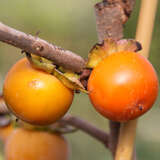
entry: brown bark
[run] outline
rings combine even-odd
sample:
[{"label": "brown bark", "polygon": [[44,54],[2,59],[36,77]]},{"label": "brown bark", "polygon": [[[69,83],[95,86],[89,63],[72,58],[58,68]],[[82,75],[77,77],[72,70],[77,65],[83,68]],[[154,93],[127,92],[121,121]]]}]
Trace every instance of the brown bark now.
[{"label": "brown bark", "polygon": [[100,42],[101,42],[105,39],[110,37],[111,38],[118,40],[122,38],[123,36],[123,26],[124,24],[128,19],[134,6],[135,0],[103,0],[105,1],[96,4],[95,6],[95,10],[97,29],[98,37]]},{"label": "brown bark", "polygon": [[108,143],[109,148],[112,153],[113,157],[115,156],[117,144],[118,143],[119,131],[120,127],[120,123],[111,121],[109,123],[110,128],[109,141],[109,145]]},{"label": "brown bark", "polygon": [[69,115],[67,115],[61,119],[60,122],[61,123],[73,126],[76,128],[77,128],[88,134],[101,142],[107,147],[108,147],[108,143],[109,135],[105,132],[97,128],[93,125],[89,123],[88,122],[81,119],[80,118]]},{"label": "brown bark", "polygon": [[24,33],[7,26],[1,23],[0,24],[0,41],[4,42],[19,48],[26,52],[35,54],[46,58],[53,61],[54,63],[67,69],[69,69],[76,72],[81,72],[85,66],[85,62],[83,58],[79,56],[68,50],[65,50],[37,37],[27,34]]}]

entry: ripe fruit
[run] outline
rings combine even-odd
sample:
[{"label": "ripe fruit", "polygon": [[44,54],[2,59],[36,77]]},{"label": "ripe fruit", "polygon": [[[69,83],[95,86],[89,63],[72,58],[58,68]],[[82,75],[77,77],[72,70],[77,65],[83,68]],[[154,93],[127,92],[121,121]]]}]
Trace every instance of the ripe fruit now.
[{"label": "ripe fruit", "polygon": [[0,127],[0,139],[5,143],[8,138],[11,134],[13,130],[13,127],[10,123],[10,125],[2,127]]},{"label": "ripe fruit", "polygon": [[158,79],[153,67],[148,60],[141,55],[133,52],[118,52],[120,53],[115,53],[109,56],[100,62],[91,73],[88,83],[88,87],[89,95],[91,101],[96,110],[109,119],[115,121],[123,122],[137,118],[151,108],[156,99],[158,92]]},{"label": "ripe fruit", "polygon": [[27,130],[19,128],[15,130],[14,130],[8,140],[5,146],[5,156],[6,160],[68,160],[69,152],[67,143],[63,136],[61,136],[57,134],[52,134],[48,132],[31,130]]},{"label": "ripe fruit", "polygon": [[32,124],[41,125],[49,124],[56,121],[60,118],[66,113],[70,106],[72,102],[73,98],[73,92],[62,84],[56,77],[40,70],[33,68],[30,64],[26,58],[24,58],[17,62],[11,69],[8,73],[5,79],[3,91],[4,98],[7,105],[10,110],[18,117],[23,120]]}]

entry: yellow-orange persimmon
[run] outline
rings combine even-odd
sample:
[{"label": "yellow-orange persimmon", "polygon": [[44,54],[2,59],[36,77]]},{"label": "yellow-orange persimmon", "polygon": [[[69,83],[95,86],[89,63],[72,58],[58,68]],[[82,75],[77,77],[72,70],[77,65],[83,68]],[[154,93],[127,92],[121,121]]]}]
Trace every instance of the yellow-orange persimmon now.
[{"label": "yellow-orange persimmon", "polygon": [[3,142],[4,144],[6,142],[8,138],[11,134],[14,129],[12,125],[10,123],[9,125],[2,127],[0,127],[0,138]]},{"label": "yellow-orange persimmon", "polygon": [[95,68],[92,72],[88,82],[89,97],[93,105],[96,109],[100,113],[111,120],[116,121],[123,122],[134,119],[145,113],[145,112],[151,108],[156,99],[158,92],[158,79],[155,71],[153,67],[149,61],[144,57],[138,53],[130,52],[118,52],[120,53],[115,53],[109,56],[100,62]]},{"label": "yellow-orange persimmon", "polygon": [[3,90],[4,99],[9,109],[18,117],[23,120],[32,124],[41,125],[49,124],[56,121],[60,118],[66,113],[70,106],[72,102],[73,98],[73,91],[72,91],[61,83],[56,77],[45,72],[34,68],[30,65],[29,61],[25,58],[23,58],[14,65],[8,73],[5,79]]},{"label": "yellow-orange persimmon", "polygon": [[68,160],[69,156],[69,148],[67,143],[63,136],[61,136],[57,134],[52,134],[48,132],[41,131],[29,130],[18,128],[13,131],[6,143],[5,148],[5,156],[6,160]]}]

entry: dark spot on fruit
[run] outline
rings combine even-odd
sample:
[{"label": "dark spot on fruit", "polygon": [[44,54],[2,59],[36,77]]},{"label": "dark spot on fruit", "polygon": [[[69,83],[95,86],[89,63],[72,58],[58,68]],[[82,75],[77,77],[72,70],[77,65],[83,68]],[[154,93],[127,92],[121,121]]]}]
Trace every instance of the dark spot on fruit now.
[{"label": "dark spot on fruit", "polygon": [[143,106],[141,105],[139,105],[139,110],[142,111],[143,110]]}]

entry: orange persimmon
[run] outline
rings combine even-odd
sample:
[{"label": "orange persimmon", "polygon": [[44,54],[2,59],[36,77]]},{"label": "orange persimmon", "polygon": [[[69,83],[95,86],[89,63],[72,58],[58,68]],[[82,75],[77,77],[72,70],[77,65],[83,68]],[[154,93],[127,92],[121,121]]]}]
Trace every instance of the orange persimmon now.
[{"label": "orange persimmon", "polygon": [[17,128],[19,129],[15,129],[10,136],[5,145],[5,156],[6,160],[68,160],[69,156],[69,149],[67,141],[65,140],[63,136],[53,133],[51,133],[43,131],[27,130],[28,129]]},{"label": "orange persimmon", "polygon": [[14,129],[12,124],[9,124],[9,125],[1,127],[0,128],[0,139],[5,143],[7,140],[9,136],[10,136]]},{"label": "orange persimmon", "polygon": [[157,97],[158,93],[158,79],[155,70],[151,64],[146,58],[139,54],[134,52],[128,52],[122,51],[124,52],[114,53],[103,60],[94,68],[89,78],[88,85],[89,96],[92,103],[96,110],[104,116],[108,118],[113,121],[124,122],[134,119],[138,117],[143,114],[151,108]]},{"label": "orange persimmon", "polygon": [[61,81],[54,76],[41,70],[33,68],[27,59],[23,58],[14,65],[8,73],[4,81],[3,94],[5,101],[9,109],[19,118],[29,123],[37,125],[45,125],[54,122],[62,117],[68,110],[72,102],[73,98],[73,91],[68,88],[61,83]]}]

